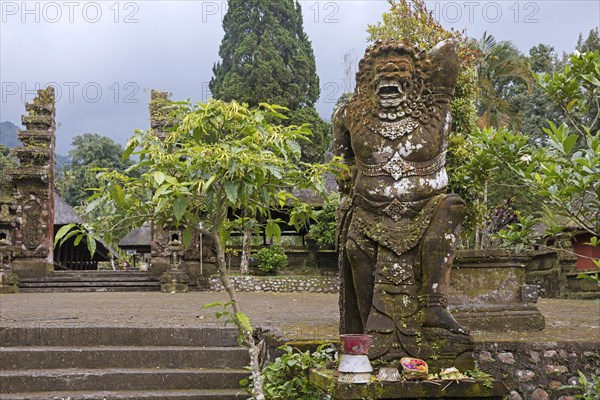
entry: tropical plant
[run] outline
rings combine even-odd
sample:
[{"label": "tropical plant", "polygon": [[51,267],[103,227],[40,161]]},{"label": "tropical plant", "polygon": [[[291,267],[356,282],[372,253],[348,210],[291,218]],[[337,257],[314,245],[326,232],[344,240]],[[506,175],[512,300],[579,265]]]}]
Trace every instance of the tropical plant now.
[{"label": "tropical plant", "polygon": [[561,390],[576,390],[578,393],[574,395],[576,399],[591,400],[597,400],[600,396],[600,377],[595,375],[591,375],[589,380],[581,371],[578,371],[579,378],[578,379],[578,384],[565,386],[560,387]]},{"label": "tropical plant", "polygon": [[258,251],[255,256],[255,259],[258,263],[258,268],[262,271],[269,274],[274,274],[280,269],[286,266],[288,261],[288,258],[284,250],[281,246],[273,245],[266,248],[264,248]]},{"label": "tropical plant", "polygon": [[72,163],[64,167],[60,174],[61,178],[56,184],[60,194],[66,202],[73,206],[79,206],[93,193],[92,189],[98,187],[98,180],[96,176],[100,168],[101,169],[117,170],[122,172],[132,164],[129,160],[122,158],[123,150],[122,146],[114,142],[112,139],[98,134],[87,133],[75,137],[72,142],[73,149],[68,152]]},{"label": "tropical plant", "polygon": [[479,57],[477,61],[477,99],[479,114],[478,125],[482,128],[497,127],[510,127],[519,128],[518,110],[514,109],[501,95],[503,88],[510,86],[516,81],[524,81],[530,91],[533,83],[533,76],[527,60],[512,43],[505,41],[497,42],[493,36],[485,33],[478,43]]},{"label": "tropical plant", "polygon": [[561,108],[567,118],[567,123],[581,135],[582,141],[586,130],[594,132],[600,129],[600,60],[599,51],[583,53],[576,52],[569,57],[569,61],[562,71],[558,71],[551,74],[542,74],[536,75],[537,81],[553,102]]}]

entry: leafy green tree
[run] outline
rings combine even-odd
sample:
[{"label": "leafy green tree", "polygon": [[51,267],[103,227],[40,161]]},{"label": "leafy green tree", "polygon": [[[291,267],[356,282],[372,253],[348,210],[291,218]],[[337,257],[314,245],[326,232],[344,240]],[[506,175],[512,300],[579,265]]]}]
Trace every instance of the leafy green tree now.
[{"label": "leafy green tree", "polygon": [[600,128],[600,72],[599,51],[581,54],[577,52],[569,58],[569,62],[562,71],[551,74],[542,74],[537,76],[537,81],[552,101],[560,107],[566,117],[566,122],[584,138],[586,128],[594,132]]},{"label": "leafy green tree", "polygon": [[99,182],[96,176],[99,169],[106,169],[123,171],[131,165],[131,161],[122,159],[123,150],[122,146],[116,143],[110,138],[96,134],[88,133],[74,137],[72,143],[73,148],[68,152],[72,162],[70,166],[66,166],[62,171],[62,176],[59,182],[57,182],[57,189],[65,201],[73,206],[78,206],[84,203],[87,198],[93,194],[92,188],[98,187]]},{"label": "leafy green tree", "polygon": [[369,25],[367,29],[369,41],[392,39],[403,39],[416,44],[423,50],[428,50],[432,48],[441,41],[452,37],[458,41],[464,41],[464,37],[460,31],[448,30],[442,27],[441,23],[435,19],[432,12],[428,10],[424,0],[417,0],[413,1],[405,0],[387,0],[390,5],[390,10],[382,15],[382,21],[373,25]]},{"label": "leafy green tree", "polygon": [[[544,128],[544,132],[548,135],[546,147],[536,147],[527,143],[527,137],[520,133],[505,131],[495,135],[489,135],[489,141],[480,140],[480,157],[494,159],[517,174],[521,183],[527,186],[531,192],[542,200],[543,207],[535,214],[521,217],[519,223],[500,232],[500,236],[509,243],[521,248],[534,242],[539,236],[532,226],[537,222],[542,222],[546,229],[545,234],[555,236],[567,234],[566,226],[587,232],[595,237],[600,236],[600,142],[600,132],[591,130],[587,123],[594,122],[584,118],[569,117],[570,125],[563,123],[559,125],[550,122],[548,128]],[[540,80],[544,91],[552,98],[564,105],[566,114],[579,115],[590,107],[595,107],[595,114],[600,113],[600,104],[587,104],[587,93],[597,93],[600,88],[600,57],[598,52],[572,55],[563,70],[552,75],[543,76]]]},{"label": "leafy green tree", "polygon": [[322,120],[314,107],[305,107],[291,112],[290,119],[286,121],[286,124],[296,125],[309,124],[312,134],[310,141],[303,141],[300,143],[302,150],[301,160],[308,163],[313,162],[323,162],[325,153],[331,146],[332,141],[331,128],[331,124]]},{"label": "leafy green tree", "polygon": [[[530,87],[523,81],[516,81],[502,91],[502,96],[506,102],[510,104],[513,110],[518,110],[519,126],[520,131],[529,136],[530,141],[538,145],[544,145],[544,141],[547,137],[542,129],[548,119],[555,121],[561,120],[563,116],[562,110],[554,103],[540,85],[535,84]],[[530,48],[528,60],[533,74],[552,74],[560,67],[560,63],[555,53],[553,47],[542,44]]]},{"label": "leafy green tree", "polygon": [[[99,191],[92,198],[89,208],[111,206],[111,213],[98,221],[96,230],[110,234],[124,225],[139,225],[150,220],[156,225],[177,227],[182,230],[184,247],[189,245],[193,232],[197,229],[214,243],[218,269],[231,301],[223,306],[231,306],[233,310],[230,316],[240,330],[245,343],[249,348],[254,386],[254,398],[263,399],[258,351],[248,318],[242,313],[232,284],[226,273],[225,242],[236,225],[240,226],[240,218],[251,219],[255,227],[263,227],[267,236],[277,239],[281,233],[280,223],[285,222],[292,226],[300,227],[308,222],[312,209],[291,194],[294,189],[312,189],[322,192],[324,188],[323,174],[343,167],[340,163],[320,164],[305,164],[300,161],[300,149],[298,141],[307,139],[311,132],[305,127],[275,125],[268,122],[282,117],[283,107],[262,104],[257,108],[249,109],[236,102],[226,103],[215,99],[205,104],[179,103],[175,129],[164,139],[157,138],[151,131],[145,132],[138,131],[130,140],[124,154],[125,160],[132,154],[137,154],[140,161],[129,169],[140,172],[137,177],[114,171],[102,172]],[[281,221],[271,215],[273,210],[281,211],[285,206],[289,220]],[[241,216],[237,210],[245,210]]]},{"label": "leafy green tree", "polygon": [[336,233],[337,227],[336,214],[339,207],[339,193],[334,193],[326,198],[323,208],[315,213],[315,223],[311,224],[308,237],[316,241],[317,246],[322,249],[333,249],[335,245]]},{"label": "leafy green tree", "polygon": [[209,84],[213,97],[225,101],[235,100],[255,107],[264,102],[281,105],[289,109],[287,115],[291,124],[310,123],[313,133],[312,141],[301,142],[303,153],[302,160],[308,162],[319,162],[323,160],[328,141],[329,127],[319,116],[314,106],[320,94],[319,79],[316,73],[316,65],[311,43],[303,29],[303,21],[300,3],[295,0],[253,0],[249,1],[229,0],[229,7],[223,21],[224,35],[219,51],[221,61],[214,66],[213,71],[214,75]]}]

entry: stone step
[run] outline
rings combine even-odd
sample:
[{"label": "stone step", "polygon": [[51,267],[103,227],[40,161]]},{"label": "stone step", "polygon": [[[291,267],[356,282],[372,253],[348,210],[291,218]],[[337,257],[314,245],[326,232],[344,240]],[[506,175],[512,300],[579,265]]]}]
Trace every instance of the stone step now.
[{"label": "stone step", "polygon": [[43,278],[25,278],[21,280],[20,287],[21,291],[26,293],[37,292],[104,292],[127,291],[160,291],[160,280],[146,271],[60,271]]},{"label": "stone step", "polygon": [[113,346],[102,346],[100,347],[84,347],[70,348],[60,347],[0,347],[0,354],[2,361],[2,370],[13,370],[30,369],[34,366],[39,369],[57,369],[80,368],[90,369],[109,368],[234,368],[241,369],[250,363],[247,349],[239,347],[185,347],[181,346],[143,347]]},{"label": "stone step", "polygon": [[197,328],[124,327],[106,326],[82,327],[45,327],[41,328],[34,325],[19,327],[0,327],[0,343],[6,347],[37,346],[69,347],[104,346],[136,346],[140,347],[155,346],[231,347],[238,347],[236,330],[232,328],[226,328],[219,325],[199,324]]},{"label": "stone step", "polygon": [[122,286],[106,287],[102,286],[94,287],[87,286],[71,287],[47,287],[49,286],[42,287],[24,288],[20,289],[20,292],[25,293],[69,293],[92,292],[153,292],[160,291],[160,285],[155,286]]},{"label": "stone step", "polygon": [[148,276],[134,276],[130,277],[126,276],[88,277],[69,276],[59,277],[52,276],[45,278],[25,278],[21,280],[21,284],[33,285],[38,284],[58,284],[65,283],[63,284],[86,282],[94,283],[97,282],[138,282],[142,283],[149,282],[159,282],[159,279]]},{"label": "stone step", "polygon": [[127,270],[115,270],[117,271],[109,270],[96,271],[94,270],[83,270],[81,271],[55,271],[50,274],[47,278],[59,278],[80,277],[84,278],[93,277],[91,278],[97,277],[126,276],[131,277],[135,276],[139,277],[148,276],[153,276],[149,271]]},{"label": "stone step", "polygon": [[248,398],[248,395],[241,392],[241,390],[231,389],[219,389],[199,390],[191,389],[193,390],[153,391],[108,391],[94,392],[90,391],[66,392],[43,392],[0,394],[0,400],[122,400],[175,400],[179,399],[186,400],[235,400]]},{"label": "stone step", "polygon": [[134,287],[138,286],[143,287],[147,287],[160,286],[160,284],[157,280],[135,281],[126,281],[122,280],[110,281],[82,281],[60,282],[55,281],[43,282],[21,282],[20,287],[23,288],[33,288],[37,287],[41,288],[46,287],[68,288],[73,287],[117,287],[122,286],[124,287],[129,286]]},{"label": "stone step", "polygon": [[23,370],[6,370],[0,371],[0,393],[19,393],[25,390],[33,392],[101,391],[127,391],[190,389],[240,389],[239,381],[248,377],[248,371],[243,369],[103,369],[78,369],[45,369]]}]

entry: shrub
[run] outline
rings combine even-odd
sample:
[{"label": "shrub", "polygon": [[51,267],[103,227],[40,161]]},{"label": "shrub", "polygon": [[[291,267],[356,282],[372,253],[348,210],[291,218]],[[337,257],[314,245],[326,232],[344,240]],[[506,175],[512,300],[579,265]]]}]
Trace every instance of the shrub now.
[{"label": "shrub", "polygon": [[339,207],[339,195],[336,193],[332,193],[326,200],[323,209],[315,213],[315,218],[316,222],[310,225],[308,237],[316,241],[318,248],[323,249],[330,249],[334,248],[336,237],[336,230],[337,226],[336,217],[336,212]]},{"label": "shrub", "polygon": [[[324,394],[321,390],[309,382],[308,374],[311,369],[316,368],[324,368],[328,362],[332,361],[335,350],[329,344],[325,344],[318,347],[316,351],[311,354],[309,351],[303,352],[285,345],[278,348],[285,352],[273,362],[267,365],[262,372],[264,389],[266,398],[271,400],[280,399],[314,400],[323,398]],[[240,383],[244,386],[252,387],[250,380],[244,380]]]},{"label": "shrub", "polygon": [[269,274],[275,274],[277,270],[287,265],[288,258],[281,246],[270,246],[269,248],[264,248],[257,252],[255,258],[258,263],[258,267],[260,270]]}]

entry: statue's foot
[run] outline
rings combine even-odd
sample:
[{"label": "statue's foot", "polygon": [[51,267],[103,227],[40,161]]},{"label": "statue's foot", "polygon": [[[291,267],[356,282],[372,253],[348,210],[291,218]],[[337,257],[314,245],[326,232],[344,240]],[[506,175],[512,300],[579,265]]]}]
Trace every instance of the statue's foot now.
[{"label": "statue's foot", "polygon": [[441,328],[456,334],[468,335],[470,331],[458,323],[445,306],[432,306],[430,307],[426,307],[422,309],[422,326],[432,328]]}]

